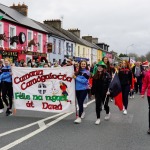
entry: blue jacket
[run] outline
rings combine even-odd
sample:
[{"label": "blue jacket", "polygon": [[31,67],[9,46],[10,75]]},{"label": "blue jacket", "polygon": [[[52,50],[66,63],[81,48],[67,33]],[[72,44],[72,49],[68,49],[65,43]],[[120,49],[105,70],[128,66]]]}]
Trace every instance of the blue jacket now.
[{"label": "blue jacket", "polygon": [[2,69],[2,74],[1,72],[0,78],[1,82],[5,81],[6,82],[12,82],[12,75],[10,74],[11,72],[11,66],[4,66]]},{"label": "blue jacket", "polygon": [[76,89],[77,90],[84,90],[88,89],[88,81],[90,74],[90,72],[88,70],[84,69],[85,70],[81,70],[79,74],[77,75],[76,80],[76,87],[75,85]]}]

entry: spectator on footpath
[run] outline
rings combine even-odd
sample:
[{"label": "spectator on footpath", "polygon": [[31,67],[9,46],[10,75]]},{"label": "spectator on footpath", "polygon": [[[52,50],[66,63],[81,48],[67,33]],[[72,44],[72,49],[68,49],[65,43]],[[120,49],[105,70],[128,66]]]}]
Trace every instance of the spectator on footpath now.
[{"label": "spectator on footpath", "polygon": [[140,62],[136,62],[135,65],[132,70],[134,77],[135,79],[136,77],[137,82],[135,84],[135,92],[138,93],[138,92],[141,93],[142,83],[143,73],[144,69],[143,68],[141,64],[140,66]]},{"label": "spectator on footpath", "polygon": [[92,95],[95,95],[96,107],[96,113],[97,119],[95,123],[96,125],[100,124],[100,113],[102,109],[102,105],[104,104],[104,108],[106,112],[105,120],[109,120],[110,116],[110,110],[108,105],[109,99],[109,97],[107,95],[108,88],[111,81],[111,77],[107,71],[106,73],[106,64],[102,61],[100,61],[97,65],[97,70],[96,74],[93,76],[92,91],[91,89]]},{"label": "spectator on footpath", "polygon": [[83,106],[84,101],[87,95],[88,84],[88,80],[90,75],[90,72],[89,72],[86,60],[82,60],[79,64],[79,68],[78,72],[75,73],[75,75],[73,75],[73,78],[75,78],[76,84],[75,83],[76,95],[79,108],[79,113],[78,118],[73,122],[77,124],[81,123],[81,119],[85,117],[85,114]]},{"label": "spectator on footpath", "polygon": [[144,98],[145,92],[147,89],[147,97],[148,103],[149,115],[148,113],[149,120],[148,118],[149,122],[149,128],[147,132],[149,135],[150,133],[150,87],[149,89],[150,85],[150,67],[149,65],[149,70],[147,72],[143,81],[143,83],[141,93],[141,97]]},{"label": "spectator on footpath", "polygon": [[[12,107],[12,99],[13,95],[12,80],[12,74],[11,69],[10,62],[9,58],[5,58],[4,62],[5,64],[5,65],[2,69],[2,75],[1,73],[0,78],[2,86],[2,98],[5,103],[7,107],[6,114],[6,116],[8,116],[12,115],[12,109],[11,111]],[[8,100],[7,99],[6,97],[8,96]],[[8,101],[9,100],[9,103]]]},{"label": "spectator on footpath", "polygon": [[130,69],[129,70],[129,65],[127,61],[122,61],[121,64],[121,68],[119,70],[118,75],[120,80],[122,91],[123,105],[124,105],[123,114],[125,115],[127,114],[128,102],[128,97],[130,90],[130,88],[132,84],[132,73]]},{"label": "spectator on footpath", "polygon": [[[1,90],[2,92],[2,85],[0,81],[0,113],[3,113],[3,109],[4,107],[2,99]],[[3,61],[0,60],[0,76],[2,73],[2,69],[4,66],[3,65]]]}]

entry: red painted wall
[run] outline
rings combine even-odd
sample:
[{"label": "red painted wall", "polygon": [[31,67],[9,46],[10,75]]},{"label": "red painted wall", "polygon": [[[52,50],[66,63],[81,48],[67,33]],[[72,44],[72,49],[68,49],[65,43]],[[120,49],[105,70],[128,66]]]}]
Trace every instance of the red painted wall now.
[{"label": "red painted wall", "polygon": [[[20,32],[24,32],[26,35],[26,39],[27,37],[27,30],[29,30],[33,31],[33,37],[35,40],[36,42],[37,40],[38,33],[41,33],[43,35],[42,48],[42,53],[46,53],[47,52],[46,48],[45,44],[46,46],[47,37],[46,35],[48,34],[44,33],[43,33],[39,31],[30,29],[30,28],[23,27],[19,25],[14,24],[16,23],[7,22],[3,20],[0,21],[3,22],[4,26],[4,32],[8,38],[9,36],[9,25],[17,26],[16,27],[16,35],[19,35]],[[26,41],[24,44],[18,44],[16,47],[17,50],[21,50],[28,45],[27,38]],[[4,42],[4,48],[9,48],[9,42]],[[37,51],[37,47],[35,46],[33,46],[33,51],[35,52]]]}]

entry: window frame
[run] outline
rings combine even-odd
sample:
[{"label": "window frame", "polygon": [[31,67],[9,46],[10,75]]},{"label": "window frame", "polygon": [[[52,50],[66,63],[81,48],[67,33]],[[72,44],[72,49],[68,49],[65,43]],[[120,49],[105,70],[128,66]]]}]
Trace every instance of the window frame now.
[{"label": "window frame", "polygon": [[[13,28],[14,30],[14,35],[12,36],[16,36],[16,26],[10,24],[9,27],[9,38],[10,36],[10,28]],[[9,43],[9,47],[12,49],[16,49],[17,45],[15,42],[14,45],[10,45],[10,41]],[[12,46],[13,46],[13,47],[12,48]]]},{"label": "window frame", "polygon": [[[38,49],[39,47],[38,45],[37,49],[38,51],[42,53],[43,51],[42,52],[43,39],[43,34],[39,33],[37,34],[37,38],[38,40],[37,41],[40,45],[40,50]],[[39,36],[41,36],[41,45],[39,42]]]},{"label": "window frame", "polygon": [[[28,36],[29,34],[28,33],[31,33],[31,41],[33,38],[33,31],[31,30],[27,30],[27,46],[28,46],[29,41]],[[33,51],[33,46],[32,44],[31,48],[27,48],[31,51]]]},{"label": "window frame", "polygon": [[[4,23],[2,22],[0,22],[0,26],[1,26],[0,30],[0,34],[4,34]],[[1,44],[0,42],[0,47],[4,47],[4,41],[2,40],[0,40]]]}]

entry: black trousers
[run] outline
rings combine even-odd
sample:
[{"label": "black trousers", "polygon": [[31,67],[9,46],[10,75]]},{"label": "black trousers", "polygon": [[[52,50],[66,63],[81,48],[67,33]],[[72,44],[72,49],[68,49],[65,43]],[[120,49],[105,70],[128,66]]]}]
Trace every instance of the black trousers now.
[{"label": "black trousers", "polygon": [[[12,100],[13,92],[12,83],[10,82],[2,82],[2,98],[8,108],[11,109],[12,107]],[[8,100],[7,99],[8,96]],[[7,101],[9,100],[9,102]]]},{"label": "black trousers", "polygon": [[149,124],[149,130],[150,128],[150,97],[146,97],[148,98],[148,106],[149,112],[148,116]]},{"label": "black trousers", "polygon": [[[110,111],[108,104],[109,100],[109,96],[106,97],[106,95],[106,94],[101,95],[97,94],[95,94],[95,98],[96,108],[96,115],[98,120],[100,117],[100,113],[102,110],[102,106],[104,103],[104,108],[106,112],[106,114],[109,114],[109,109]],[[106,99],[106,100],[105,102],[105,97]]]},{"label": "black trousers", "polygon": [[128,97],[130,90],[130,85],[125,85],[120,87],[122,87],[122,92],[123,104],[126,110],[128,106]]},{"label": "black trousers", "polygon": [[135,84],[135,90],[137,94],[138,92],[141,93],[142,85],[142,78],[141,77],[137,77],[137,82]]},{"label": "black trousers", "polygon": [[0,82],[0,109],[3,109],[4,107],[2,99],[2,92],[1,94],[2,90],[2,84]]},{"label": "black trousers", "polygon": [[80,118],[83,112],[83,104],[88,92],[87,90],[77,90],[76,92],[77,102],[78,100],[79,112],[79,116]]}]

